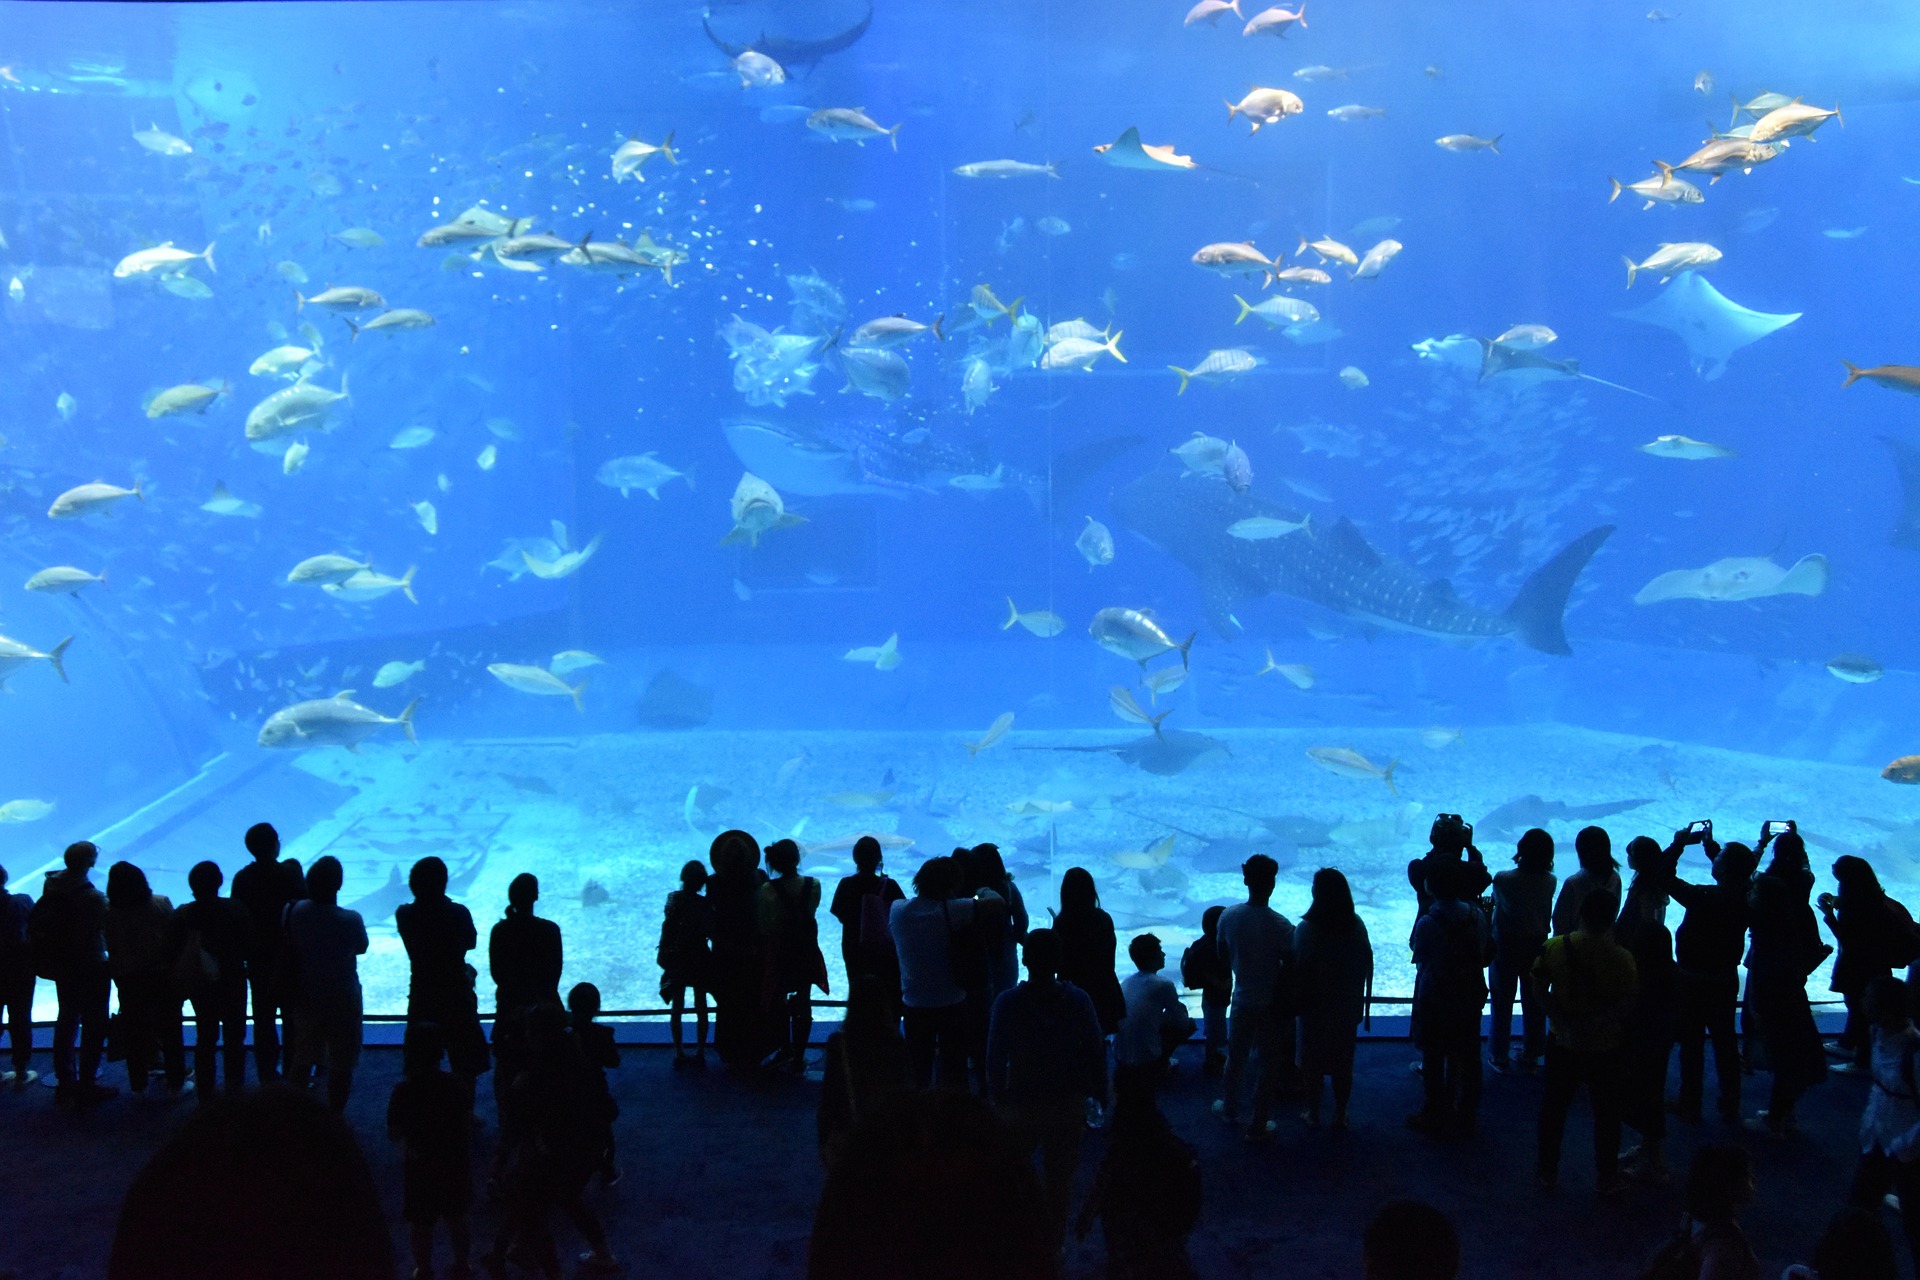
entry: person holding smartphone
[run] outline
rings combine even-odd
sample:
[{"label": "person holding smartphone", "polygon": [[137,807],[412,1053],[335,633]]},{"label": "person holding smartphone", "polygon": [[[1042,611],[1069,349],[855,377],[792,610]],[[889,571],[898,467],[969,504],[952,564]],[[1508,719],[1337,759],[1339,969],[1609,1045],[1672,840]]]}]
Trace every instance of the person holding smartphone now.
[{"label": "person holding smartphone", "polygon": [[1684,856],[1685,846],[1697,844],[1709,861],[1710,883],[1700,884],[1681,879],[1676,870],[1669,880],[1668,894],[1685,912],[1674,934],[1677,999],[1675,1033],[1679,1051],[1680,1093],[1667,1104],[1670,1111],[1684,1120],[1699,1121],[1702,1112],[1706,1044],[1712,1041],[1720,1116],[1730,1123],[1740,1120],[1742,1079],[1737,1023],[1740,994],[1740,965],[1746,945],[1749,916],[1748,894],[1756,863],[1754,852],[1742,842],[1716,843],[1710,827],[1697,833],[1690,827],[1674,834]]}]

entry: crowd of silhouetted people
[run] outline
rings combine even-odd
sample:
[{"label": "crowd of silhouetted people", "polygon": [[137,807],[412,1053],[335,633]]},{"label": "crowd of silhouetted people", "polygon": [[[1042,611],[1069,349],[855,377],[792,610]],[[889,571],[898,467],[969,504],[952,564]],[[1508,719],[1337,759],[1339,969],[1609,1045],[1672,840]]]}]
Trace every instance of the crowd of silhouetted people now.
[{"label": "crowd of silhouetted people", "polygon": [[[1251,1145],[1276,1141],[1283,1102],[1308,1126],[1349,1127],[1357,1040],[1372,1016],[1375,946],[1343,873],[1322,867],[1297,923],[1272,908],[1278,864],[1256,853],[1242,865],[1245,901],[1209,908],[1176,966],[1151,932],[1120,943],[1088,870],[1065,871],[1056,904],[1034,912],[991,843],[923,860],[904,887],[885,872],[880,841],[863,836],[829,899],[792,842],[725,831],[667,894],[657,954],[676,1070],[704,1070],[710,1050],[730,1074],[818,1078],[817,1138],[826,1175],[810,1247],[811,1276],[1054,1276],[1068,1239],[1100,1230],[1110,1277],[1191,1277],[1188,1241],[1205,1216],[1203,1161],[1159,1107],[1170,1077],[1209,1081],[1213,1114]],[[1539,1076],[1534,1175],[1544,1192],[1558,1189],[1568,1114],[1583,1094],[1592,1117],[1595,1193],[1668,1182],[1668,1123],[1704,1124],[1707,1049],[1713,1050],[1715,1112],[1731,1133],[1790,1134],[1801,1098],[1832,1071],[1868,1084],[1848,1202],[1796,1274],[1812,1280],[1885,1280],[1898,1274],[1883,1210],[1896,1207],[1910,1252],[1920,1259],[1920,1038],[1905,970],[1920,959],[1920,930],[1858,856],[1833,863],[1837,893],[1817,896],[1804,840],[1791,823],[1768,823],[1753,844],[1717,840],[1709,823],[1627,843],[1623,868],[1599,826],[1575,838],[1577,868],[1560,881],[1550,834],[1526,831],[1506,868],[1493,871],[1460,818],[1442,814],[1406,875],[1418,911],[1410,935],[1415,1139],[1457,1143],[1475,1134],[1485,1072]],[[191,901],[174,906],[128,861],[112,864],[98,889],[95,846],[73,844],[36,899],[0,890],[0,982],[16,1092],[34,1083],[30,1018],[37,981],[54,984],[53,1101],[80,1111],[112,1095],[102,1058],[121,1060],[134,1095],[194,1094],[205,1105],[140,1173],[127,1197],[109,1271],[114,1278],[390,1275],[390,1240],[366,1164],[343,1121],[365,1035],[358,958],[370,948],[366,920],[338,902],[342,865],[324,855],[303,870],[260,823],[229,891],[211,860],[188,873]],[[449,896],[445,862],[418,860],[393,920],[410,965],[403,1072],[386,1105],[388,1136],[404,1148],[403,1205],[416,1277],[432,1277],[438,1231],[452,1247],[450,1276],[563,1273],[554,1224],[572,1225],[585,1272],[620,1270],[587,1192],[620,1181],[609,1071],[621,1061],[592,983],[561,992],[561,929],[537,914],[538,880],[519,874],[485,945],[495,1011],[482,1019],[473,914]],[[1641,1272],[1651,1280],[1757,1280],[1761,1267],[1739,1224],[1756,1186],[1745,1148],[1720,1140],[1696,1148],[1681,1187],[1684,1222]],[[1369,1280],[1440,1280],[1459,1272],[1456,1228],[1431,1205],[1399,1200],[1382,1207],[1360,1241]],[[819,930],[822,905],[834,924],[849,986],[841,1027],[811,1054],[814,993],[830,986]],[[1846,1026],[1823,1043],[1806,983],[1829,956]],[[487,1168],[475,1167],[476,1095],[488,1074],[499,1135]],[[1106,1130],[1089,1195],[1073,1196],[1088,1131]],[[470,1243],[470,1211],[483,1193],[497,1229],[482,1249]],[[1746,1075],[1767,1074],[1764,1106],[1745,1107]],[[1692,849],[1705,857],[1704,877],[1682,874]]]}]

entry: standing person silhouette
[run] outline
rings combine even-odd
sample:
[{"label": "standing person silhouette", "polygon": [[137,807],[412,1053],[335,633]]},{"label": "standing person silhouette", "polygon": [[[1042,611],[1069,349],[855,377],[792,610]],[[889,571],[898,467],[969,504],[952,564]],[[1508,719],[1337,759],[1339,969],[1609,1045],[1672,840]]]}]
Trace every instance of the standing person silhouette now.
[{"label": "standing person silhouette", "polygon": [[878,838],[864,834],[855,841],[852,852],[856,872],[839,880],[828,911],[841,926],[841,955],[850,986],[858,975],[869,974],[879,979],[897,1007],[899,1000],[899,963],[887,922],[892,904],[906,898],[901,886],[883,871],[883,850]]},{"label": "standing person silhouette", "polygon": [[1260,1065],[1254,1082],[1252,1119],[1245,1136],[1251,1141],[1265,1140],[1276,1129],[1271,1117],[1272,1104],[1292,1055],[1291,1018],[1283,1031],[1279,1008],[1282,1003],[1281,987],[1293,958],[1294,926],[1268,905],[1277,881],[1278,864],[1265,854],[1253,854],[1242,866],[1248,901],[1224,909],[1217,928],[1220,955],[1232,973],[1233,989],[1228,1027],[1228,1059],[1223,1082],[1223,1096],[1213,1104],[1213,1113],[1236,1125],[1249,1060],[1257,1056]]},{"label": "standing person silhouette", "polygon": [[414,901],[398,906],[393,915],[410,963],[408,1023],[425,1022],[437,1026],[444,1037],[450,1073],[461,1083],[471,1105],[478,1076],[489,1069],[490,1053],[479,1018],[476,988],[477,973],[465,958],[477,944],[477,931],[468,908],[447,896],[448,868],[442,859],[430,855],[414,863],[408,881]]},{"label": "standing person silhouette", "polygon": [[326,1087],[328,1105],[336,1112],[345,1111],[362,1045],[362,990],[357,971],[357,957],[369,951],[369,941],[362,915],[336,904],[344,872],[337,858],[321,856],[306,875],[307,897],[288,905],[281,991],[286,996],[295,1027],[295,1037],[287,1068],[291,1083],[304,1090],[314,1069],[323,1062],[327,1068]]},{"label": "standing person silhouette", "polygon": [[303,873],[297,860],[280,858],[281,842],[273,825],[263,822],[250,827],[245,834],[245,846],[254,861],[235,872],[230,895],[245,911],[249,922],[247,964],[252,1013],[253,1051],[259,1083],[266,1084],[279,1078],[282,1042],[281,1025],[286,994],[276,987],[283,967],[284,915],[289,904],[306,896]]},{"label": "standing person silhouette", "polygon": [[[106,1038],[111,980],[104,933],[107,900],[88,878],[98,859],[98,849],[89,841],[69,845],[63,856],[64,869],[47,876],[27,926],[39,975],[54,981],[58,1003],[51,1057],[57,1081],[56,1101],[83,1105],[111,1096],[117,1091],[96,1081]],[[74,1048],[76,1033],[80,1042],[77,1065]]]},{"label": "standing person silhouette", "polygon": [[1335,868],[1321,868],[1312,880],[1312,903],[1294,933],[1299,1011],[1301,1067],[1307,1092],[1304,1117],[1311,1127],[1320,1124],[1323,1081],[1331,1078],[1335,1128],[1347,1129],[1358,1028],[1369,1012],[1374,970],[1374,956],[1366,926],[1357,914],[1347,878]]},{"label": "standing person silhouette", "polygon": [[217,863],[207,860],[192,867],[187,880],[194,899],[175,910],[167,951],[179,989],[190,999],[195,1022],[194,1085],[199,1102],[211,1102],[216,1094],[217,1066],[224,1057],[227,1093],[235,1094],[243,1087],[245,1074],[246,968],[249,922],[243,906],[218,895],[224,879]]},{"label": "standing person silhouette", "polygon": [[817,878],[799,875],[800,850],[793,840],[779,840],[767,846],[764,856],[774,878],[758,888],[758,926],[765,945],[766,971],[762,989],[764,1006],[777,1032],[777,1064],[796,1075],[804,1072],[812,1025],[811,989],[816,986],[824,993],[829,989],[826,968],[817,940],[817,914],[822,894]]},{"label": "standing person silhouette", "polygon": [[1555,847],[1550,833],[1536,827],[1525,832],[1517,843],[1513,868],[1494,875],[1492,884],[1494,905],[1492,922],[1494,954],[1490,969],[1491,1009],[1488,1064],[1497,1072],[1510,1071],[1517,1063],[1511,1052],[1514,1007],[1517,999],[1521,1009],[1522,1037],[1518,1066],[1529,1072],[1537,1069],[1545,1050],[1546,1020],[1530,979],[1532,968],[1551,931],[1551,916],[1556,880],[1553,870]]},{"label": "standing person silhouette", "polygon": [[9,1038],[13,1070],[0,1078],[0,1083],[11,1084],[16,1091],[23,1090],[38,1077],[30,1067],[32,1048],[32,1011],[37,980],[28,937],[28,920],[34,903],[30,895],[7,892],[8,876],[4,867],[0,867],[0,1010],[5,1016],[4,1028]]}]

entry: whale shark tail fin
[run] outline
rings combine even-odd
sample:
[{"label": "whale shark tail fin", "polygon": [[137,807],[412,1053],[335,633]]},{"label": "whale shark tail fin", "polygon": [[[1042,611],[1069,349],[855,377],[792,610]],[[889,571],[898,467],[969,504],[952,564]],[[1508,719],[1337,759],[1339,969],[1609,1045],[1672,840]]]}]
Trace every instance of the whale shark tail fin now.
[{"label": "whale shark tail fin", "polygon": [[1613,525],[1603,525],[1590,530],[1571,542],[1530,576],[1516,595],[1505,614],[1515,633],[1531,648],[1547,654],[1566,655],[1572,653],[1563,628],[1564,613],[1571,588],[1593,555],[1615,529]]}]

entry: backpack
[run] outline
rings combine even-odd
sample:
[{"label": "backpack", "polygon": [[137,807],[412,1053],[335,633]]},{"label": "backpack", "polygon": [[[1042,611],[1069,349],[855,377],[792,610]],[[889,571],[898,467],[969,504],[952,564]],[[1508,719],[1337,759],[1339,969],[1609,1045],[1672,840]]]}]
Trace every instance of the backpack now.
[{"label": "backpack", "polygon": [[1907,908],[1899,902],[1889,897],[1885,900],[1888,916],[1886,927],[1885,959],[1893,969],[1905,968],[1920,960],[1920,932]]},{"label": "backpack", "polygon": [[71,935],[74,915],[71,895],[58,892],[50,893],[44,892],[28,913],[26,929],[28,945],[32,955],[37,976],[47,980],[59,980],[67,975],[74,949]]},{"label": "backpack", "polygon": [[1704,1264],[1704,1251],[1699,1240],[1694,1237],[1692,1218],[1684,1218],[1678,1232],[1658,1249],[1641,1274],[1641,1280],[1698,1280]]},{"label": "backpack", "polygon": [[28,939],[28,922],[31,911],[31,905],[23,909],[20,904],[20,895],[12,895],[0,889],[0,965],[10,965],[30,956],[30,947]]},{"label": "backpack", "polygon": [[182,995],[191,998],[204,996],[219,982],[222,972],[219,962],[204,946],[203,931],[196,928],[187,930],[182,948],[172,967],[172,976],[175,990]]},{"label": "backpack", "polygon": [[891,959],[897,954],[890,926],[891,903],[882,890],[862,894],[858,902],[857,935],[860,952],[868,957]]}]

